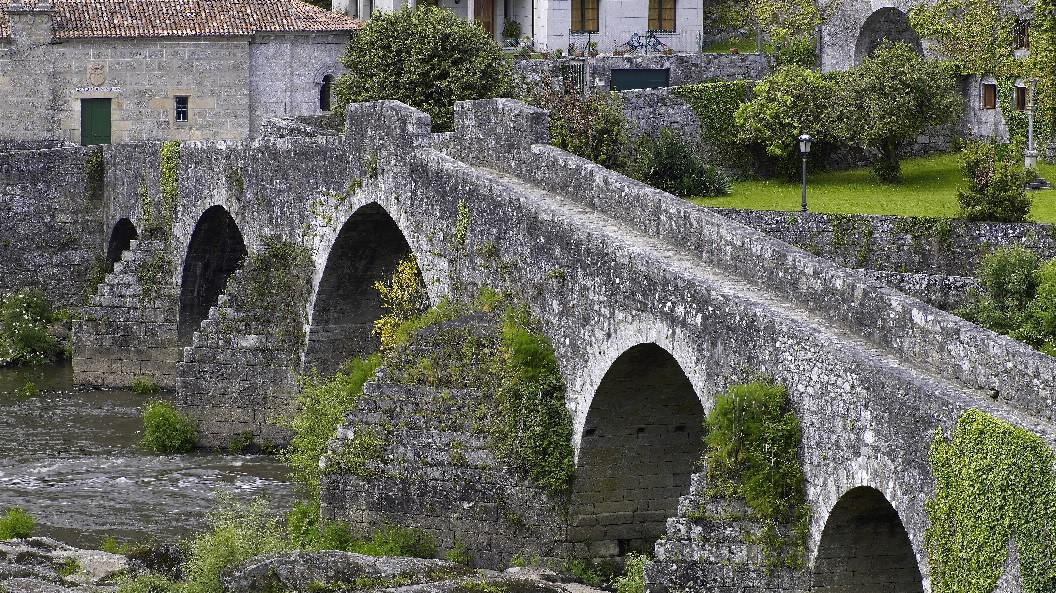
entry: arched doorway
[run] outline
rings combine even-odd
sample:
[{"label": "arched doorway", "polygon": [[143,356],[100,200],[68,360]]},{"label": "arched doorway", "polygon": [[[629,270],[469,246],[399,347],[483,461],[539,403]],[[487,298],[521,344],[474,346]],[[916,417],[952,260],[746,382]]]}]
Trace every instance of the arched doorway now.
[{"label": "arched doorway", "polygon": [[188,345],[203,321],[207,318],[210,308],[215,305],[229,278],[241,265],[247,251],[241,232],[227,210],[221,206],[212,206],[200,218],[192,234],[184,264],[181,285],[178,333],[181,344]]},{"label": "arched doorway", "polygon": [[832,510],[823,531],[812,574],[813,593],[923,593],[922,579],[908,534],[897,512],[879,491],[870,487],[857,487],[845,493]]},{"label": "arched doorway", "polygon": [[651,551],[656,539],[664,532],[667,519],[676,515],[679,498],[688,493],[691,474],[703,450],[703,409],[691,383],[674,357],[655,343],[636,345],[622,354],[609,369],[597,389],[588,412],[579,451],[572,501],[572,540],[589,544],[593,556],[614,556],[633,551]]},{"label": "arched doorway", "polygon": [[910,24],[908,15],[897,8],[882,8],[871,15],[863,25],[858,37],[855,49],[855,65],[860,64],[873,53],[884,41],[905,42],[919,53],[923,53],[921,40]]},{"label": "arched doorway", "polygon": [[378,348],[379,342],[373,331],[373,324],[383,313],[380,295],[374,287],[375,282],[390,279],[399,262],[411,254],[411,249],[402,232],[389,214],[377,202],[360,207],[345,223],[328,255],[314,303],[304,366],[326,374],[331,373],[350,357],[372,353]]},{"label": "arched doorway", "polygon": [[131,241],[138,238],[138,233],[136,228],[132,222],[127,218],[122,218],[116,223],[111,232],[106,251],[107,271],[109,272],[113,270],[114,266],[121,258],[122,254],[130,248]]}]

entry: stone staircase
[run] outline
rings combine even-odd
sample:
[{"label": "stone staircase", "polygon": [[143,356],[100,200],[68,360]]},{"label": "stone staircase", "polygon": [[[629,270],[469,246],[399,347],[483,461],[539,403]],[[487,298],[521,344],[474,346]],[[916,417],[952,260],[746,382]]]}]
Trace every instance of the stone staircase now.
[{"label": "stone staircase", "polygon": [[[802,570],[781,567],[768,569],[765,564],[763,548],[756,542],[764,527],[760,522],[750,519],[750,509],[741,501],[714,498],[707,495],[706,478],[704,472],[692,475],[690,493],[680,499],[678,516],[667,521],[667,532],[655,545],[655,560],[646,569],[647,590],[651,593],[799,593],[807,589],[808,580]],[[783,535],[790,531],[789,526],[779,526],[779,533]]]},{"label": "stone staircase", "polygon": [[[181,354],[177,337],[178,296],[172,277],[171,257],[165,242],[153,240],[133,240],[113,269],[100,284],[84,310],[83,317],[74,323],[74,352],[73,359],[74,379],[76,383],[114,387],[128,386],[138,378],[150,378],[163,388],[175,387],[175,365]],[[141,284],[144,278],[151,278],[154,282],[146,288]]]}]

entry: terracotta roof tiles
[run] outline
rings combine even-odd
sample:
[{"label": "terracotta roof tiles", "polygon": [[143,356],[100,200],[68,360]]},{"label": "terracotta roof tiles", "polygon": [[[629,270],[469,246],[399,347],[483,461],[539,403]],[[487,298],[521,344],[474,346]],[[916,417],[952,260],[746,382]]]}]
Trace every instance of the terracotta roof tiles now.
[{"label": "terracotta roof tiles", "polygon": [[[322,9],[298,0],[52,0],[56,39],[87,38],[241,36],[262,32],[338,32],[358,29],[362,24],[358,20]],[[0,0],[0,38],[10,36],[7,14],[11,0]],[[47,4],[46,0],[14,0],[14,3],[29,7]]]}]

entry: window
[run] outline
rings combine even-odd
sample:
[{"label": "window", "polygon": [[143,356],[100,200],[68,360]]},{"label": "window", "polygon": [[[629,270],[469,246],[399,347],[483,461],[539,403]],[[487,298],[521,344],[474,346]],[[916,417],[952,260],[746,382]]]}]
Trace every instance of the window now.
[{"label": "window", "polygon": [[993,83],[984,83],[982,86],[982,105],[983,109],[997,109],[997,85]]},{"label": "window", "polygon": [[1018,111],[1027,111],[1027,88],[1023,86],[1015,86],[1015,109]]},{"label": "window", "polygon": [[649,0],[648,27],[650,31],[663,32],[675,32],[675,0]]},{"label": "window", "polygon": [[589,33],[595,33],[599,31],[599,0],[572,0],[572,32]]},{"label": "window", "polygon": [[1030,23],[1026,21],[1020,20],[1016,23],[1014,30],[1014,45],[1015,49],[1029,49],[1030,45]]},{"label": "window", "polygon": [[175,122],[185,122],[189,121],[189,96],[176,96],[174,100],[175,106]]},{"label": "window", "polygon": [[331,111],[332,99],[332,88],[333,76],[328,74],[323,77],[319,93],[319,108],[323,111]]}]

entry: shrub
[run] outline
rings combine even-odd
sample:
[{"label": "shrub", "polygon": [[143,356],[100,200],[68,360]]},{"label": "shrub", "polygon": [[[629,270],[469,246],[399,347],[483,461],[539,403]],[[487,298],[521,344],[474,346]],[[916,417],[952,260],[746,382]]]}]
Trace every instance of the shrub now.
[{"label": "shrub", "polygon": [[154,395],[160,392],[160,387],[153,378],[147,377],[141,377],[134,380],[131,386],[132,392],[142,395]]},{"label": "shrub", "polygon": [[528,98],[529,102],[550,112],[551,144],[608,168],[618,170],[623,167],[626,142],[626,121],[623,115],[618,94],[613,93],[607,94],[599,93],[587,95],[578,92],[562,93],[556,84],[543,84]]},{"label": "shrub", "polygon": [[456,536],[451,549],[447,552],[445,556],[448,561],[468,567],[473,565],[474,560],[465,542]]},{"label": "shrub", "polygon": [[151,573],[137,575],[132,578],[127,578],[121,582],[117,593],[178,593],[182,590],[180,585],[168,579],[163,576]]},{"label": "shrub", "polygon": [[143,446],[150,451],[160,454],[186,453],[192,451],[196,446],[198,434],[197,429],[192,421],[173,407],[170,403],[161,400],[148,403],[143,414],[144,430]]},{"label": "shrub", "polygon": [[382,349],[391,348],[397,339],[397,330],[401,324],[419,315],[428,308],[428,297],[416,258],[410,255],[398,263],[392,277],[386,282],[375,282],[374,287],[381,296],[382,306],[386,311],[385,315],[374,322],[374,332],[380,339]]},{"label": "shrub", "polygon": [[220,580],[220,575],[224,569],[263,554],[284,550],[288,547],[282,532],[278,518],[270,512],[265,502],[261,498],[248,504],[234,502],[229,495],[224,494],[219,497],[217,508],[210,513],[208,520],[209,529],[192,540],[189,547],[189,557],[184,567],[186,582],[183,588],[183,593],[217,593],[224,590]]},{"label": "shrub", "polygon": [[69,316],[54,310],[51,304],[41,291],[27,290],[8,295],[0,300],[0,366],[11,365],[37,365],[61,359],[65,352],[64,346],[56,335],[54,326]]},{"label": "shrub", "polygon": [[366,358],[354,358],[344,364],[332,378],[323,378],[314,372],[302,377],[300,391],[297,396],[298,413],[286,424],[295,434],[283,457],[284,462],[290,466],[292,477],[302,485],[313,496],[317,496],[322,472],[319,466],[320,459],[327,450],[328,444],[347,415],[355,406],[362,394],[363,385],[372,377],[381,363],[381,356],[376,354]]},{"label": "shrub", "polygon": [[19,508],[8,508],[0,518],[0,540],[19,539],[27,538],[31,536],[36,526],[36,522],[33,517],[23,509]]},{"label": "shrub", "polygon": [[673,92],[691,106],[699,121],[701,138],[706,139],[706,144],[714,149],[713,154],[708,156],[715,162],[744,170],[751,157],[745,149],[744,145],[737,142],[738,130],[735,114],[740,106],[751,98],[752,90],[752,81],[735,81],[709,82],[674,87]]},{"label": "shrub", "polygon": [[419,529],[397,526],[386,526],[376,531],[368,541],[355,543],[350,546],[348,551],[374,556],[397,556],[423,558],[435,558],[437,554],[437,545],[433,536]]},{"label": "shrub", "polygon": [[829,118],[838,136],[847,142],[865,148],[878,150],[882,156],[872,167],[878,179],[885,182],[901,181],[900,150],[903,145],[914,140],[926,129],[958,121],[964,100],[958,91],[953,69],[943,62],[924,58],[906,43],[883,42],[872,55],[850,71],[836,75],[838,82],[834,99],[834,114]]},{"label": "shrub", "polygon": [[39,396],[41,392],[38,386],[32,381],[26,381],[22,386],[15,389],[14,391],[14,395],[19,398],[26,399]]},{"label": "shrub", "polygon": [[501,50],[481,27],[460,18],[450,11],[432,6],[421,6],[388,13],[378,13],[354,36],[342,61],[349,71],[336,82],[337,111],[343,111],[348,103],[386,99],[395,99],[422,110],[431,115],[435,132],[451,130],[453,126],[453,108],[456,101],[510,96],[513,90],[511,66]]},{"label": "shrub", "polygon": [[645,593],[645,579],[644,574],[646,566],[651,562],[652,558],[648,555],[632,553],[627,555],[623,574],[615,579],[613,584],[617,593]]},{"label": "shrub", "polygon": [[[706,450],[704,456],[707,472],[709,495],[743,499],[755,517],[764,523],[765,529],[760,541],[768,565],[782,564],[796,566],[802,564],[809,510],[806,504],[804,473],[800,462],[801,426],[791,406],[786,388],[770,381],[758,381],[734,386],[717,398],[714,408],[706,419]],[[777,535],[777,524],[792,524],[796,526],[790,539],[783,541]]]},{"label": "shrub", "polygon": [[643,137],[637,150],[636,158],[630,169],[630,176],[667,192],[683,197],[729,195],[731,186],[731,182],[728,176],[720,170],[704,163],[696,152],[673,130],[666,128],[660,131],[659,138]]},{"label": "shrub", "polygon": [[1032,203],[1026,192],[1027,175],[1020,159],[1014,157],[1011,150],[1001,149],[990,143],[970,143],[963,152],[963,171],[968,187],[957,192],[962,216],[971,220],[983,220],[1003,222],[1021,222],[1027,219]]}]

